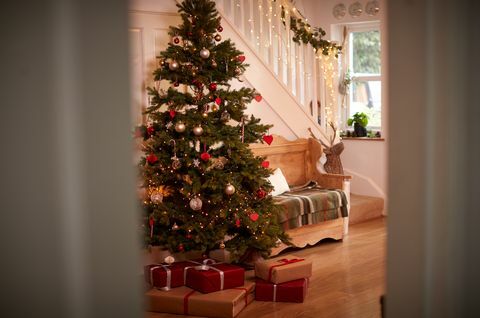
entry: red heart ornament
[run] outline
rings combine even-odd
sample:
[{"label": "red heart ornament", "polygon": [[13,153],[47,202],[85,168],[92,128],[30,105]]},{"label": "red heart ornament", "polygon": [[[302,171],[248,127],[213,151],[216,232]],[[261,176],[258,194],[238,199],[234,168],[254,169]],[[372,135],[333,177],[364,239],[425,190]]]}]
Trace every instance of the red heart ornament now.
[{"label": "red heart ornament", "polygon": [[259,216],[259,214],[255,212],[253,214],[252,212],[249,216],[250,219],[254,222],[258,220]]},{"label": "red heart ornament", "polygon": [[156,163],[158,160],[157,156],[155,154],[151,154],[147,156],[146,159],[148,163],[152,165]]},{"label": "red heart ornament", "polygon": [[260,189],[258,190],[257,191],[257,195],[259,198],[263,198],[267,195],[266,194],[265,190],[261,189]]},{"label": "red heart ornament", "polygon": [[269,161],[263,161],[261,164],[262,167],[264,168],[268,168],[269,166]]},{"label": "red heart ornament", "polygon": [[155,128],[153,126],[149,126],[147,129],[147,132],[149,136],[152,136],[155,132]]},{"label": "red heart ornament", "polygon": [[262,96],[260,94],[256,94],[258,95],[255,95],[254,99],[258,102],[260,102],[262,100]]},{"label": "red heart ornament", "polygon": [[215,100],[215,103],[218,105],[220,105],[222,101],[221,98],[217,97]]},{"label": "red heart ornament", "polygon": [[241,62],[244,62],[246,58],[244,55],[241,55],[236,58]]},{"label": "red heart ornament", "polygon": [[265,135],[264,134],[263,139],[268,145],[272,145],[271,144],[273,141],[273,136],[271,135]]},{"label": "red heart ornament", "polygon": [[176,113],[176,111],[174,110],[170,110],[169,113],[171,119],[173,119],[175,117]]},{"label": "red heart ornament", "polygon": [[203,161],[207,161],[209,160],[211,156],[206,152],[203,152],[200,156],[200,157]]},{"label": "red heart ornament", "polygon": [[241,223],[239,219],[236,219],[235,221],[235,225],[238,229],[240,227]]}]

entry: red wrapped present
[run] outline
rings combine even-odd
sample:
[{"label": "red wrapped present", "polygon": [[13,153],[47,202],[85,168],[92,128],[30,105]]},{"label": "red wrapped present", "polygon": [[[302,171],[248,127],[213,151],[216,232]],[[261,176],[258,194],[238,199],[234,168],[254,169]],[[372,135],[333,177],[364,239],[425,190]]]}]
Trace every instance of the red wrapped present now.
[{"label": "red wrapped present", "polygon": [[160,264],[153,264],[145,266],[144,270],[145,272],[145,279],[147,283],[156,288],[166,290],[177,287],[185,285],[184,276],[184,272],[185,268],[189,268],[200,265],[201,263],[193,261],[182,261],[180,262],[176,262],[170,265]]},{"label": "red wrapped present", "polygon": [[232,318],[238,315],[247,305],[253,301],[255,284],[248,280],[243,286],[231,289],[216,292],[208,294],[202,294],[185,286],[173,289],[169,292],[152,289],[145,294],[146,298],[147,311],[207,317]]},{"label": "red wrapped present", "polygon": [[270,283],[261,279],[256,279],[255,299],[259,301],[287,302],[293,302],[302,303],[304,300],[306,295],[308,284],[308,278],[304,278],[278,284]]},{"label": "red wrapped present", "polygon": [[245,272],[243,268],[235,265],[222,263],[217,263],[213,260],[206,258],[201,265],[185,268],[185,285],[195,290],[205,293],[209,293],[241,286],[244,285],[245,279]]},{"label": "red wrapped present", "polygon": [[255,276],[266,281],[277,284],[303,278],[309,278],[312,274],[312,263],[310,260],[297,257],[291,254],[289,257],[272,259],[261,261],[255,263]]}]

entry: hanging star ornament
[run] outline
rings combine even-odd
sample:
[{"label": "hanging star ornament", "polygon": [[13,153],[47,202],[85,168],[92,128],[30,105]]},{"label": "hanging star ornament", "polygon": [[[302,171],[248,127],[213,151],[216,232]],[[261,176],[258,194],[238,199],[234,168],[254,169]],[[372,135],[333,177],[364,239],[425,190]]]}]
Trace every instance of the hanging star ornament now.
[{"label": "hanging star ornament", "polygon": [[200,159],[199,161],[196,157],[193,161],[193,165],[198,168],[200,164]]}]

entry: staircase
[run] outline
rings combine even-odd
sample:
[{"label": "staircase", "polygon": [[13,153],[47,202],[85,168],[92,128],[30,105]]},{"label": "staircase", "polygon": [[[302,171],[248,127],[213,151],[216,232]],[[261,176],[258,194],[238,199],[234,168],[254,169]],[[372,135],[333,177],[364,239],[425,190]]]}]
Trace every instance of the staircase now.
[{"label": "staircase", "polygon": [[384,210],[384,205],[385,203],[383,198],[377,197],[367,196],[350,193],[350,211],[349,224],[355,224],[367,221],[372,219],[382,217]]}]

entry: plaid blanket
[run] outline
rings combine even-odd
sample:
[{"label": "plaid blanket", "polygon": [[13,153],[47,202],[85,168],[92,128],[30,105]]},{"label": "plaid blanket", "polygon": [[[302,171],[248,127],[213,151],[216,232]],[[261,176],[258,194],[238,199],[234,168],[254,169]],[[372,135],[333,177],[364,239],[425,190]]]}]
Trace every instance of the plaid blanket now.
[{"label": "plaid blanket", "polygon": [[336,189],[327,189],[321,188],[314,182],[310,182],[309,184],[292,190],[281,195],[274,197],[275,203],[282,206],[283,210],[279,215],[279,221],[285,231],[287,230],[311,224],[316,224],[325,221],[348,216],[347,201],[346,195],[343,191]]}]

